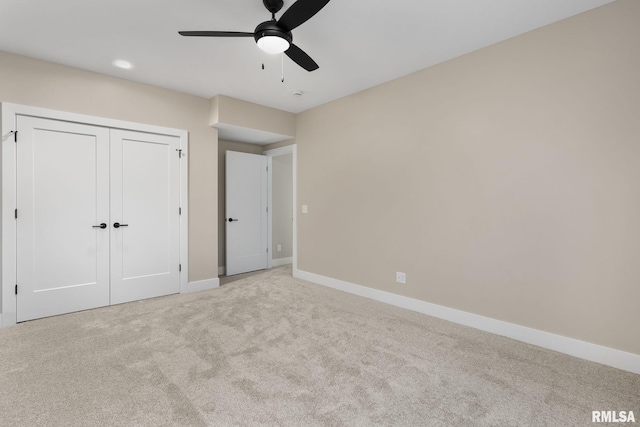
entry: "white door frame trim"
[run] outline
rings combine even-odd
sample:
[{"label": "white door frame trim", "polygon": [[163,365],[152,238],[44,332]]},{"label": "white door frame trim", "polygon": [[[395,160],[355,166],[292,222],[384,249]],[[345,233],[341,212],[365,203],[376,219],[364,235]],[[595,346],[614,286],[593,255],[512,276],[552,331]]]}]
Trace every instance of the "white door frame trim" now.
[{"label": "white door frame trim", "polygon": [[188,143],[188,132],[184,130],[112,119],[8,103],[0,103],[0,132],[2,147],[2,193],[1,224],[2,230],[1,261],[0,318],[0,327],[16,324],[16,297],[14,289],[16,282],[16,225],[14,214],[16,207],[16,149],[14,141],[14,131],[16,130],[17,116],[29,116],[98,126],[107,128],[128,130],[172,136],[178,137],[180,141],[179,146],[180,152],[185,161],[180,162],[180,204],[181,208],[180,225],[180,262],[182,266],[180,274],[180,293],[188,292]]},{"label": "white door frame trim", "polygon": [[[292,154],[292,172],[293,176],[292,180],[293,202],[293,221],[292,264],[293,272],[297,267],[297,144],[293,144],[265,151],[262,154],[270,158],[288,154]],[[268,268],[273,267],[272,234],[272,168],[270,163],[268,173],[268,210],[269,214],[268,219],[269,224],[268,229],[268,243],[269,247]]]}]

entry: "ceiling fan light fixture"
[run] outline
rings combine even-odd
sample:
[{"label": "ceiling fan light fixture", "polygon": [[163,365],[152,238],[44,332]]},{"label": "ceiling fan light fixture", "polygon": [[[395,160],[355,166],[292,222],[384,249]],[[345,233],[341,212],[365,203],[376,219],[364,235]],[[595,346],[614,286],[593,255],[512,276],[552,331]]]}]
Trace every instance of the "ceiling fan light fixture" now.
[{"label": "ceiling fan light fixture", "polygon": [[260,49],[267,53],[272,54],[277,54],[282,53],[288,50],[290,46],[290,42],[282,37],[274,35],[265,35],[257,40],[257,44]]}]

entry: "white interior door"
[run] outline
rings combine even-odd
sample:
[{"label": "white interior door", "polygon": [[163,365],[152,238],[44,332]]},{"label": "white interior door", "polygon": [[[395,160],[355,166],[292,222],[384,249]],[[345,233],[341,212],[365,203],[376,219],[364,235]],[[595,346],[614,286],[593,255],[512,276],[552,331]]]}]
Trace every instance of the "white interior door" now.
[{"label": "white interior door", "polygon": [[19,115],[16,122],[21,141],[17,146],[17,174],[16,178],[17,212],[17,263],[16,268],[18,288],[17,305],[17,320],[21,321],[109,305],[109,228],[95,227],[102,223],[109,224],[109,130],[104,128]]},{"label": "white interior door", "polygon": [[267,156],[227,151],[226,158],[226,275],[233,275],[267,268],[268,262],[268,246],[267,235],[268,229],[267,206]]},{"label": "white interior door", "polygon": [[179,293],[179,189],[179,138],[168,136],[121,130],[111,130],[111,303],[114,304],[175,293]]}]

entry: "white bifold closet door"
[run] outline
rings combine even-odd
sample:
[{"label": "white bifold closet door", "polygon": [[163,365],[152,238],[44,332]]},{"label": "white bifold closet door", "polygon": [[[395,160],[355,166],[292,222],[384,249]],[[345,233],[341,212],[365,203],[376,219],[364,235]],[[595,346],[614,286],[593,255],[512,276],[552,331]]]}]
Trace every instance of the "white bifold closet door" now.
[{"label": "white bifold closet door", "polygon": [[108,129],[101,127],[18,115],[17,172],[17,320],[22,321],[179,292],[179,189],[178,138],[159,135]]}]

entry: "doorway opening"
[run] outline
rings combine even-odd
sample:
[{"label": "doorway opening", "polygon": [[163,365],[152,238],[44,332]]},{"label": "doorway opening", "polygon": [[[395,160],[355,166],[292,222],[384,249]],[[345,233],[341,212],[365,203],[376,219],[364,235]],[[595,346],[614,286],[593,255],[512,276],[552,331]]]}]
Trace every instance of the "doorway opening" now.
[{"label": "doorway opening", "polygon": [[[262,156],[268,163],[267,185],[268,213],[266,221],[268,238],[264,247],[266,265],[257,270],[288,265],[295,269],[296,259],[296,148],[295,144],[263,151],[263,147],[253,144],[219,140],[219,256],[219,277],[222,284],[245,277],[250,270],[245,271],[237,268],[227,251],[227,247],[231,244],[237,254],[237,230],[241,225],[236,211],[231,212],[227,205],[229,198],[227,191],[235,191],[227,188],[227,152],[246,153],[255,157]],[[243,174],[243,179],[251,179],[247,176],[258,174]],[[249,246],[247,254],[254,253]],[[228,223],[228,218],[233,218],[233,222]],[[261,206],[258,202],[254,206]],[[255,246],[255,242],[248,244]]]}]

